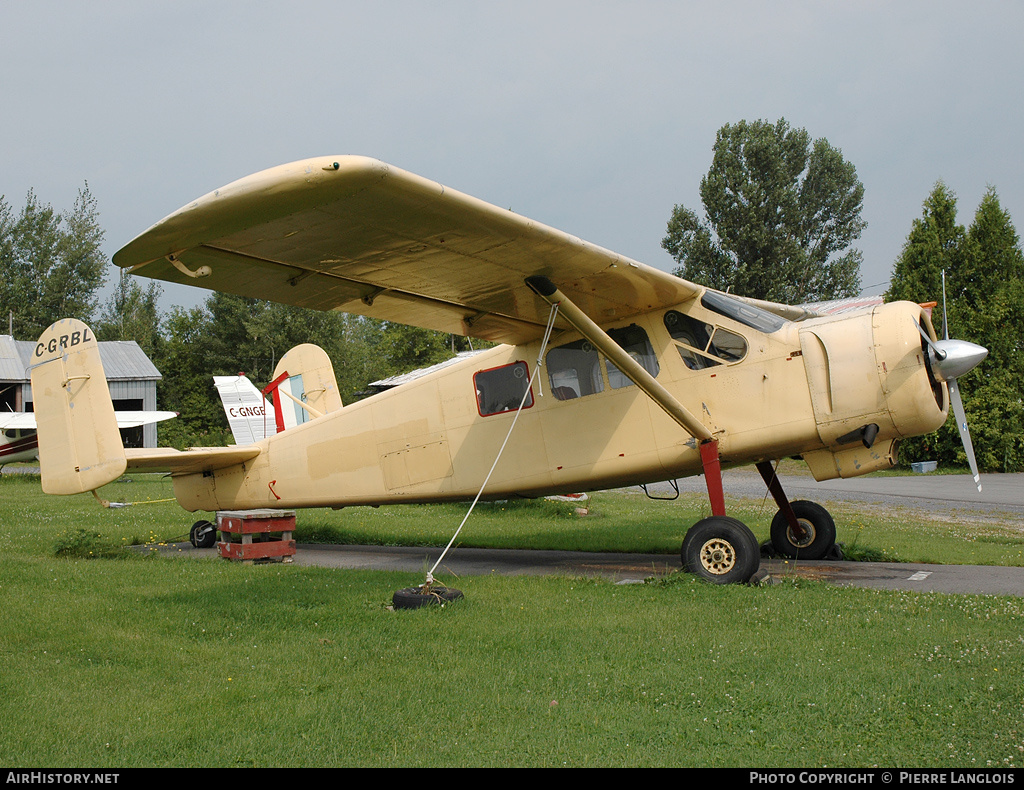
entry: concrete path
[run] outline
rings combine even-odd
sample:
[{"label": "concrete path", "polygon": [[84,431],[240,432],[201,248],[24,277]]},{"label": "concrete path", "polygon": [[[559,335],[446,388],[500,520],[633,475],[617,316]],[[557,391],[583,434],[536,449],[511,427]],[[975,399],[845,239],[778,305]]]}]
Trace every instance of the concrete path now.
[{"label": "concrete path", "polygon": [[[887,590],[1017,596],[1024,597],[1024,568],[1011,567],[931,565],[916,563],[868,563],[841,561],[791,561],[763,558],[761,568],[771,580],[788,576],[821,580],[839,585]],[[553,575],[606,578],[617,583],[633,583],[680,570],[680,559],[677,555],[457,548],[449,552],[435,575],[446,580],[485,575]],[[300,544],[293,559],[295,565],[351,569],[401,571],[425,575],[442,553],[438,548]],[[162,548],[164,553],[218,559],[218,549],[196,549],[186,542]]]}]

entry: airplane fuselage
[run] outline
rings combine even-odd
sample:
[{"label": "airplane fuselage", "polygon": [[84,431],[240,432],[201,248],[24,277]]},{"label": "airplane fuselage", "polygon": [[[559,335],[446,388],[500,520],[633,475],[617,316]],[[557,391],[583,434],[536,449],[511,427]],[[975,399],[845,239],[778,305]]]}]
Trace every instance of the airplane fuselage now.
[{"label": "airplane fuselage", "polygon": [[[917,322],[929,323],[919,306],[907,302],[882,305],[859,313],[792,323],[708,294],[701,300],[602,327],[717,438],[723,466],[802,455],[817,479],[855,476],[894,464],[898,439],[935,430],[947,417],[945,385],[935,385],[928,371]],[[264,507],[297,508],[466,500],[476,496],[501,447],[536,368],[541,341],[527,345],[502,345],[259,442],[261,455],[239,466],[174,477],[175,496],[185,509],[210,511]],[[483,494],[490,499],[626,486],[699,474],[703,470],[696,440],[582,338],[571,330],[552,337],[511,436]]]},{"label": "airplane fuselage", "polygon": [[14,429],[8,429],[0,432],[0,467],[7,464],[31,461],[36,459],[38,455],[38,442],[35,431]]}]

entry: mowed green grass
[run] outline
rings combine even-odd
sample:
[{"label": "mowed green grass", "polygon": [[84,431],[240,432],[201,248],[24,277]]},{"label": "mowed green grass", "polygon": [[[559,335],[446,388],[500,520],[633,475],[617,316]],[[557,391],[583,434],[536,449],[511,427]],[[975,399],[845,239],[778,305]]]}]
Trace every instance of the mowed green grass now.
[{"label": "mowed green grass", "polygon": [[[89,496],[60,498],[41,495],[37,477],[1,476],[0,569],[0,652],[0,754],[6,764],[27,767],[235,766],[827,766],[1016,767],[1024,764],[1024,599],[841,589],[792,577],[761,587],[709,585],[682,573],[640,586],[571,578],[445,577],[467,597],[443,608],[394,612],[387,607],[394,590],[422,582],[422,575],[307,568],[291,564],[250,565],[117,549],[126,544],[180,540],[194,519],[171,502],[168,481],[147,475],[103,489],[105,498],[132,506],[104,510]],[[608,493],[592,497],[588,517],[576,516],[573,506],[546,502],[484,505],[468,521],[459,544],[676,552],[688,525],[703,514],[699,498],[653,503],[641,495]],[[847,505],[834,508],[841,542],[887,559],[1020,565],[1024,539],[1013,522],[940,521],[924,514],[860,512]],[[455,505],[300,512],[299,540],[445,544],[466,511]],[[764,539],[772,509],[766,502],[732,500],[728,507]]]}]

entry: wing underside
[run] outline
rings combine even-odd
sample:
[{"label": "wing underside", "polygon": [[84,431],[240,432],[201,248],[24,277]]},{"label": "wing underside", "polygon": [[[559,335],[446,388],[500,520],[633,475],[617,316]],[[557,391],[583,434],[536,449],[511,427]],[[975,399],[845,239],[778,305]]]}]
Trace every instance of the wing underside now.
[{"label": "wing underside", "polygon": [[699,286],[376,160],[359,157],[336,157],[301,161],[257,173],[212,192],[162,220],[116,253],[114,263],[140,275],[320,310],[337,310],[500,342],[525,342],[541,335],[547,316],[546,306],[523,282],[529,276],[546,275],[598,322],[620,321],[648,310],[681,303],[701,292]]}]

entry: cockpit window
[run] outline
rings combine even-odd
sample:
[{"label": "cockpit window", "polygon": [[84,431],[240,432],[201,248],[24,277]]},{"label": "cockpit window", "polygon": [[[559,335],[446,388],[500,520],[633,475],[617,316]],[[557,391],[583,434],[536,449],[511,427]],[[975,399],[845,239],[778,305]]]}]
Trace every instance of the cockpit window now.
[{"label": "cockpit window", "polygon": [[707,290],[701,300],[702,306],[766,334],[774,332],[782,328],[786,322],[779,316],[726,295],[719,292]]},{"label": "cockpit window", "polygon": [[669,311],[664,318],[664,323],[675,343],[676,349],[686,366],[692,370],[699,370],[725,363],[740,361],[747,353],[747,341],[740,335],[720,327],[700,321],[692,317],[677,311]]}]

